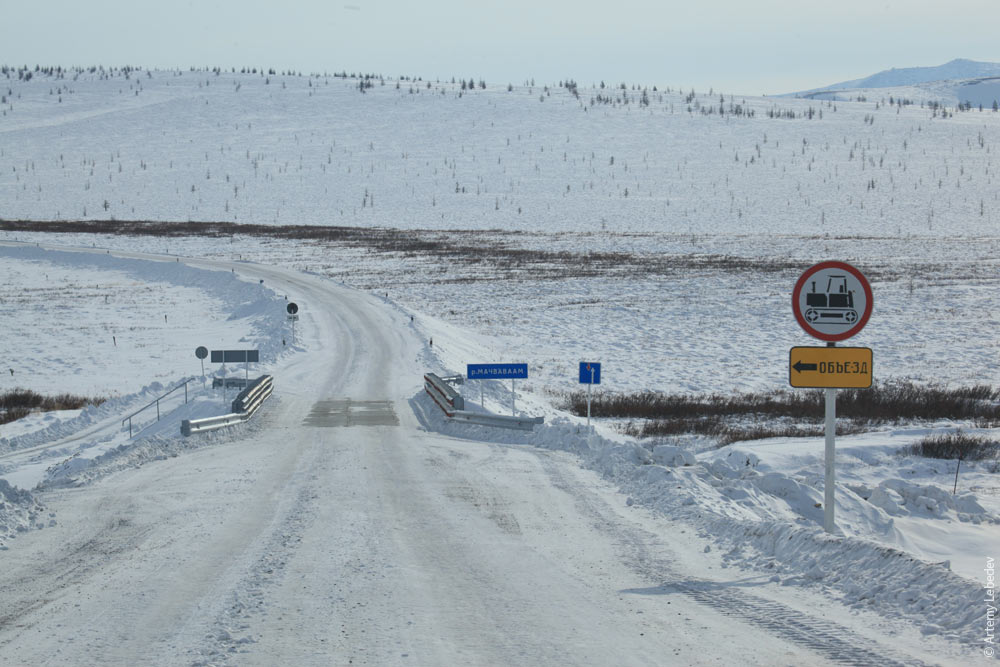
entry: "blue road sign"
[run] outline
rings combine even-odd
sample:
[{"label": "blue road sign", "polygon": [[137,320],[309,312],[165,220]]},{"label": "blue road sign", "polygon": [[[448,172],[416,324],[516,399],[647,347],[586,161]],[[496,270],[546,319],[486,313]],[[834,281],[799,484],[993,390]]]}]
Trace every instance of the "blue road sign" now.
[{"label": "blue road sign", "polygon": [[580,362],[579,373],[579,382],[582,384],[600,384],[601,363],[592,362]]},{"label": "blue road sign", "polygon": [[520,364],[467,364],[467,379],[526,379],[528,376],[528,368],[526,363]]}]

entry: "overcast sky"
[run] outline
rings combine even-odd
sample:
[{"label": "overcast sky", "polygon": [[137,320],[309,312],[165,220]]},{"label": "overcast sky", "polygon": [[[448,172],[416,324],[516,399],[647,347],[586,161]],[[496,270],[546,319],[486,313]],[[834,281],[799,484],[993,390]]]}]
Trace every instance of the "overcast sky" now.
[{"label": "overcast sky", "polygon": [[958,58],[1000,62],[1000,0],[647,0],[427,0],[423,2],[399,0],[210,0],[159,2],[144,0],[48,0],[43,4],[12,0],[2,5],[3,36],[0,46],[0,63],[11,65],[135,65],[150,68],[253,66],[307,72],[355,71],[429,78],[479,78],[495,84],[520,83],[531,78],[546,84],[572,77],[583,86],[600,81],[678,86],[746,94],[776,94],[812,88],[865,76],[890,67],[933,66]]}]

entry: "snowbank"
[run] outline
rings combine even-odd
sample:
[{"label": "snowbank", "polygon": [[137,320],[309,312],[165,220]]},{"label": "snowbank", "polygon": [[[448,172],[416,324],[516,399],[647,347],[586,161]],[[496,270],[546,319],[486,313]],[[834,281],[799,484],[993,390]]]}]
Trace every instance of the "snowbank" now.
[{"label": "snowbank", "polygon": [[[410,401],[425,427],[457,437],[567,451],[579,456],[583,464],[618,486],[628,499],[695,526],[703,538],[714,540],[724,552],[724,565],[774,573],[772,579],[786,585],[819,585],[852,606],[909,617],[927,634],[945,634],[976,642],[981,612],[981,585],[951,571],[949,562],[928,562],[896,548],[854,535],[829,535],[822,531],[822,493],[785,473],[756,471],[759,460],[754,454],[732,450],[720,456],[699,458],[682,448],[662,445],[650,450],[640,444],[612,441],[568,418],[557,418],[527,434],[449,422],[426,396],[420,393]],[[951,499],[926,487],[893,480],[883,487],[900,497],[899,508],[914,505],[914,511],[962,513],[969,521],[998,522],[968,494]],[[838,486],[838,522],[850,524],[852,532],[886,536],[897,533],[893,520],[882,508],[846,488]]]},{"label": "snowbank", "polygon": [[289,348],[282,344],[287,323],[285,317],[286,300],[258,281],[248,282],[232,271],[215,271],[192,267],[180,261],[121,258],[99,251],[54,251],[32,246],[0,246],[0,273],[4,287],[0,289],[9,346],[5,370],[12,369],[11,382],[42,393],[68,392],[88,396],[131,395],[150,382],[170,383],[179,376],[199,372],[201,365],[194,355],[195,347],[204,346],[214,349],[260,349],[261,364],[272,363]]},{"label": "snowbank", "polygon": [[[4,480],[0,478],[0,550],[6,550],[5,542],[14,538],[17,534],[36,527],[41,528],[45,526],[43,516],[45,509],[29,492],[13,487]],[[54,525],[53,519],[49,525]]]}]

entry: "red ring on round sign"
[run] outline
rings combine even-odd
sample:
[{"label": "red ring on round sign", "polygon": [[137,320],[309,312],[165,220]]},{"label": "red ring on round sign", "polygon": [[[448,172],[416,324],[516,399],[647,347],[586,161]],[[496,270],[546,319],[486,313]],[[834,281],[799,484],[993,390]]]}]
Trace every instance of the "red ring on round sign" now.
[{"label": "red ring on round sign", "polygon": [[[869,282],[859,270],[849,264],[838,261],[825,261],[817,264],[806,270],[798,280],[793,290],[792,297],[792,309],[798,323],[808,334],[816,338],[830,342],[842,341],[856,335],[867,323],[871,315],[873,307],[873,295]],[[825,269],[834,269],[846,271],[855,277],[861,285],[865,295],[866,301],[865,310],[854,326],[843,332],[834,334],[824,333],[815,329],[806,321],[799,304],[801,292],[810,277],[816,273]]]}]

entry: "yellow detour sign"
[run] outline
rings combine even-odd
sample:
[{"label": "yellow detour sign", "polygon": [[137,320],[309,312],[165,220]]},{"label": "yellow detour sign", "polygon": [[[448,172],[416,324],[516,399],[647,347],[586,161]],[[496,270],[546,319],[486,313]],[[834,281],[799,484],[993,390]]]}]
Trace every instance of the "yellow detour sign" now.
[{"label": "yellow detour sign", "polygon": [[873,373],[873,357],[871,348],[849,347],[793,347],[790,351],[789,382],[792,387],[807,388],[871,388]]}]

